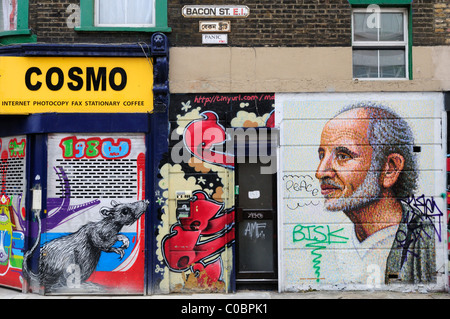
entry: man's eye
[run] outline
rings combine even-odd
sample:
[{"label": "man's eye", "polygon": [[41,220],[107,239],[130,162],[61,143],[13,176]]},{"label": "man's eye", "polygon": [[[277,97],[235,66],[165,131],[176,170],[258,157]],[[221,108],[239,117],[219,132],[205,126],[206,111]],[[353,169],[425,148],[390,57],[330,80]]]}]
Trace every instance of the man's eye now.
[{"label": "man's eye", "polygon": [[337,159],[340,160],[346,160],[351,159],[351,156],[349,154],[343,153],[338,153],[336,156]]}]

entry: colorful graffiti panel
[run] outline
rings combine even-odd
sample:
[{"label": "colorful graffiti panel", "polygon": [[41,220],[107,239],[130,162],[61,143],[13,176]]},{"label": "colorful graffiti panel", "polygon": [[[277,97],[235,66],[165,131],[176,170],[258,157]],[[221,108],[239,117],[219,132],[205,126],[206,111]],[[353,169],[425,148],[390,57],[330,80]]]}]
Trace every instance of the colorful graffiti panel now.
[{"label": "colorful graffiti panel", "polygon": [[77,135],[53,134],[48,136],[48,170],[47,209],[41,220],[39,271],[37,275],[26,268],[29,279],[35,279],[49,293],[79,292],[84,293],[143,293],[144,285],[144,217],[149,203],[145,198],[145,138],[144,134]]},{"label": "colorful graffiti panel", "polygon": [[169,149],[166,159],[160,163],[160,179],[157,197],[161,208],[159,215],[161,223],[158,229],[157,239],[158,245],[155,273],[160,275],[160,292],[187,291],[217,291],[228,292],[232,291],[233,257],[233,246],[235,239],[234,210],[234,148],[228,144],[235,128],[261,128],[272,127],[274,122],[274,94],[176,94],[171,96],[169,115],[170,124]]},{"label": "colorful graffiti panel", "polygon": [[441,290],[446,285],[445,272],[446,254],[444,233],[446,228],[445,201],[445,166],[442,136],[442,118],[443,100],[440,94],[386,94],[364,94],[280,94],[276,96],[277,120],[281,133],[281,173],[278,178],[281,191],[281,208],[283,216],[283,235],[285,246],[282,253],[283,290],[316,289],[391,289],[395,287],[424,290]]},{"label": "colorful graffiti panel", "polygon": [[24,239],[24,235],[26,231],[25,214],[26,181],[25,177],[26,159],[26,136],[15,136],[13,137],[4,137],[0,138],[0,164],[1,180],[0,203],[0,284],[6,286],[17,288],[21,288],[23,281],[21,273],[23,259]]}]

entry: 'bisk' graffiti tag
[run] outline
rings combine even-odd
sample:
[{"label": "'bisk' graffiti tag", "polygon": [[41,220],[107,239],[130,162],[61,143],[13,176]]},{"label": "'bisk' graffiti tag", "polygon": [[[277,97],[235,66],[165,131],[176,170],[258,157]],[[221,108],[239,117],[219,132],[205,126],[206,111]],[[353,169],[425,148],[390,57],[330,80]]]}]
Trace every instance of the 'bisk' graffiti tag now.
[{"label": "'bisk' graffiti tag", "polygon": [[332,231],[329,225],[309,225],[307,226],[299,224],[293,228],[292,239],[294,243],[303,241],[307,241],[306,248],[313,248],[311,254],[315,256],[313,260],[313,267],[315,271],[316,279],[317,282],[320,282],[320,268],[322,253],[321,255],[320,250],[326,249],[329,245],[334,244],[345,244],[349,238],[343,236],[338,234],[344,229],[342,228]]}]

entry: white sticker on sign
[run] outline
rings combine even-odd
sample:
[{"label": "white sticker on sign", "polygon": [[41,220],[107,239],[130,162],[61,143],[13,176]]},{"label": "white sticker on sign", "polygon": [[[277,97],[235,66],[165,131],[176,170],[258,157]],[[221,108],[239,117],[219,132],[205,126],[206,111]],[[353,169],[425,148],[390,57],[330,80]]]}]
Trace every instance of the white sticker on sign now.
[{"label": "white sticker on sign", "polygon": [[248,194],[248,198],[251,199],[258,199],[260,196],[260,191],[258,190],[254,190],[256,191],[249,191]]}]

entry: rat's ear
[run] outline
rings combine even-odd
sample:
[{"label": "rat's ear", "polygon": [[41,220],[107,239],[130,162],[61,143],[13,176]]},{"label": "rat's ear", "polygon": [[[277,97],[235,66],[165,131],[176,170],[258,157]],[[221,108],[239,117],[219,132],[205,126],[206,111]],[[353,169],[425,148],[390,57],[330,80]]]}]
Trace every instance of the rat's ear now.
[{"label": "rat's ear", "polygon": [[111,206],[115,207],[120,204],[118,203],[114,200],[111,201]]},{"label": "rat's ear", "polygon": [[110,215],[113,211],[114,210],[106,207],[104,207],[100,209],[100,213],[104,216],[105,216],[105,217]]},{"label": "rat's ear", "polygon": [[404,167],[405,160],[403,156],[397,153],[391,153],[387,158],[383,168],[381,176],[382,178],[381,183],[384,188],[391,188],[397,181]]}]

